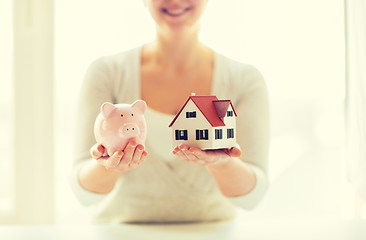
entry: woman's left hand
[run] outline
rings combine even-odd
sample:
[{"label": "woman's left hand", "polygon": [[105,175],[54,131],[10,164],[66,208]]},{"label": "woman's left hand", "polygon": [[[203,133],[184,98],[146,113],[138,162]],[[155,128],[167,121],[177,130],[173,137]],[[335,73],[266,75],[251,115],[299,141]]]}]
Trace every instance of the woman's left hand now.
[{"label": "woman's left hand", "polygon": [[193,162],[202,166],[215,165],[220,165],[225,163],[231,160],[232,158],[241,156],[241,150],[235,147],[222,149],[208,150],[202,150],[196,147],[189,147],[184,144],[181,144],[173,149],[172,153],[180,157],[188,162]]}]

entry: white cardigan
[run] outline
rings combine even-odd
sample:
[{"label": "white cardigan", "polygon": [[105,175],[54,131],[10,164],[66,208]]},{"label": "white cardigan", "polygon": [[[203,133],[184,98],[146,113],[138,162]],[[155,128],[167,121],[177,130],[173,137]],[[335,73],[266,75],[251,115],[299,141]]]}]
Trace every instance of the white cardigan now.
[{"label": "white cardigan", "polygon": [[101,58],[92,63],[87,71],[81,90],[78,121],[76,132],[76,139],[73,170],[71,176],[71,186],[75,194],[82,204],[95,206],[94,222],[168,222],[207,221],[231,218],[236,214],[234,205],[246,209],[252,209],[263,196],[267,188],[267,165],[269,137],[269,122],[268,99],[265,83],[260,73],[251,66],[242,64],[215,53],[212,95],[216,95],[220,99],[231,99],[238,115],[237,120],[237,141],[243,152],[242,159],[252,167],[256,176],[256,184],[254,189],[245,196],[230,198],[223,196],[218,189],[213,178],[209,173],[206,168],[193,163],[189,163],[171,154],[171,130],[168,126],[174,116],[158,112],[148,107],[145,115],[147,122],[148,130],[146,146],[148,157],[144,163],[135,169],[121,174],[113,190],[107,194],[98,194],[87,191],[81,187],[78,181],[78,173],[83,164],[93,160],[90,156],[90,147],[96,143],[93,133],[94,122],[101,104],[106,101],[116,103],[131,103],[140,98],[140,62],[141,46],[128,51],[114,55]]}]

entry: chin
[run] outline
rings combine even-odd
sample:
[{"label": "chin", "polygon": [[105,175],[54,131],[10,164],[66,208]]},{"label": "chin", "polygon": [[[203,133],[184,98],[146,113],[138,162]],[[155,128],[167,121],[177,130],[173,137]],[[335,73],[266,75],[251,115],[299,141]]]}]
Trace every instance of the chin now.
[{"label": "chin", "polygon": [[187,16],[186,18],[176,19],[170,20],[172,19],[163,19],[163,21],[157,26],[160,26],[165,30],[175,34],[181,35],[182,34],[190,34],[199,30],[199,18],[197,17],[192,16],[192,17]]},{"label": "chin", "polygon": [[165,35],[170,35],[180,37],[184,35],[190,35],[194,33],[198,32],[199,26],[198,28],[198,24],[191,25],[183,24],[167,24],[169,25],[164,25],[166,26],[162,28],[161,27],[159,32],[163,33]]}]

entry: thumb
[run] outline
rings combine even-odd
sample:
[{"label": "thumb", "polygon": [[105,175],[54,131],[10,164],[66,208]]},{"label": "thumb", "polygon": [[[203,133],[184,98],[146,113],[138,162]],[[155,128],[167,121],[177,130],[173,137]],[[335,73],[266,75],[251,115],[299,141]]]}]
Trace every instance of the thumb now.
[{"label": "thumb", "polygon": [[229,153],[230,157],[240,157],[242,153],[241,150],[235,147],[233,147],[231,148]]},{"label": "thumb", "polygon": [[99,145],[95,144],[91,149],[91,151],[90,151],[93,158],[98,159],[103,156],[104,152],[104,147],[101,145]]}]

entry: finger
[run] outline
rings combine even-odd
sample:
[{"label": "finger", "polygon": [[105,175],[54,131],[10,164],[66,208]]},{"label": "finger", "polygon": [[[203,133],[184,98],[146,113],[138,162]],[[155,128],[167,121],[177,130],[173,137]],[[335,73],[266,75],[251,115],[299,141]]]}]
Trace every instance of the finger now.
[{"label": "finger", "polygon": [[145,151],[143,151],[142,155],[139,162],[141,162],[139,164],[143,163],[146,159],[148,155],[149,154]]},{"label": "finger", "polygon": [[183,144],[182,144],[178,146],[178,148],[180,151],[181,152],[180,155],[183,155],[182,158],[189,162],[194,162],[202,166],[206,165],[211,162],[208,162],[205,160],[207,156],[206,157],[206,152],[196,147],[189,147]]},{"label": "finger", "polygon": [[241,150],[235,147],[232,147],[229,152],[229,156],[232,157],[240,157],[242,153]]},{"label": "finger", "polygon": [[179,147],[177,146],[175,146],[175,147],[172,151],[173,154],[175,154],[180,151]]},{"label": "finger", "polygon": [[207,154],[206,151],[204,151],[199,148],[195,147],[191,147],[189,150],[189,152],[196,156],[196,158],[203,160],[205,160],[207,158]]},{"label": "finger", "polygon": [[229,159],[231,156],[229,155],[230,151],[230,149],[214,149],[206,150],[196,149],[192,149],[193,153],[201,160],[205,161],[205,165],[216,163],[221,161]]},{"label": "finger", "polygon": [[182,145],[179,146],[179,148],[185,157],[186,159],[187,157],[188,161],[196,161],[198,159],[194,154],[189,151],[189,147],[182,144]]},{"label": "finger", "polygon": [[129,165],[129,166],[133,168],[138,166],[143,152],[144,151],[144,147],[142,145],[138,145],[135,149],[133,156]]},{"label": "finger", "polygon": [[177,156],[186,160],[189,160],[187,159],[186,158],[182,151],[180,150],[179,150],[174,154]]},{"label": "finger", "polygon": [[191,148],[189,151],[197,158],[196,162],[200,165],[202,166],[210,164],[216,161],[209,153],[211,152],[203,150],[202,150],[199,148]]},{"label": "finger", "polygon": [[116,170],[120,172],[122,172],[133,169],[134,168],[141,164],[147,157],[148,153],[145,151],[143,151],[141,155],[141,157],[139,161],[138,162],[137,166],[131,167],[127,165],[124,165],[120,163],[117,167]]},{"label": "finger", "polygon": [[106,160],[104,160],[104,164],[107,169],[115,169],[119,164],[124,154],[121,150],[120,150],[116,152],[110,157]]},{"label": "finger", "polygon": [[178,150],[180,151],[177,151],[175,155],[181,158],[186,161],[190,162],[190,161],[185,155],[182,150]]},{"label": "finger", "polygon": [[104,150],[104,149],[103,145],[101,145],[95,144],[91,149],[91,155],[94,159],[98,159],[103,156]]},{"label": "finger", "polygon": [[133,155],[135,151],[136,145],[137,145],[136,140],[131,140],[126,146],[124,150],[124,154],[122,159],[121,162],[122,165],[127,166],[129,165],[133,157]]}]

